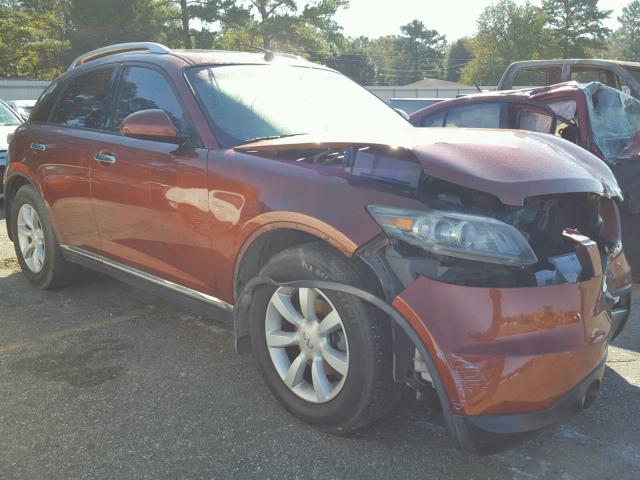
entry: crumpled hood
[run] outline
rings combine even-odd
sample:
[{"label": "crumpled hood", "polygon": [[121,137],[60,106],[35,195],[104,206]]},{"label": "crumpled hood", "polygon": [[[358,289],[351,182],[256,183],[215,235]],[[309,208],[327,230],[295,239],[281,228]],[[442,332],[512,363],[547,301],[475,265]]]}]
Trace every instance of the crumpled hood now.
[{"label": "crumpled hood", "polygon": [[472,189],[493,194],[504,204],[519,206],[529,197],[565,193],[587,192],[622,198],[617,182],[608,166],[595,156],[574,144],[550,135],[516,130],[463,129],[412,128],[405,131],[388,133],[329,135],[304,135],[274,140],[268,140],[240,146],[235,150],[267,153],[291,149],[355,147],[367,146],[400,148],[410,150],[416,157],[427,175]]}]

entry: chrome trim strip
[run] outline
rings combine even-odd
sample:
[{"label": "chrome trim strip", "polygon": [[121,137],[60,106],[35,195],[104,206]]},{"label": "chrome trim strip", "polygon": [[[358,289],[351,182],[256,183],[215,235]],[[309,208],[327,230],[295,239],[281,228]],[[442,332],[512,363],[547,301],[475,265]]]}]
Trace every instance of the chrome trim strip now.
[{"label": "chrome trim strip", "polygon": [[64,250],[95,261],[107,266],[121,271],[144,280],[193,298],[213,305],[227,311],[232,312],[234,307],[222,300],[204,293],[189,288],[136,269],[108,259],[101,255],[97,255],[80,248],[60,243],[60,247]]}]

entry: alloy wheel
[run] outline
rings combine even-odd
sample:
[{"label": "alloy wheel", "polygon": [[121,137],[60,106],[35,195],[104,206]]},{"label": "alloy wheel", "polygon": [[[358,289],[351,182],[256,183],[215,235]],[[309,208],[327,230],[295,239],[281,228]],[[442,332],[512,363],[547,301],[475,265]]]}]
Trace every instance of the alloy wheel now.
[{"label": "alloy wheel", "polygon": [[25,203],[21,207],[18,213],[17,220],[17,232],[20,249],[23,259],[28,268],[34,273],[40,273],[44,267],[45,257],[45,240],[43,228],[39,217],[35,209],[32,205]]},{"label": "alloy wheel", "polygon": [[287,387],[300,398],[312,403],[325,403],[333,399],[343,388],[349,369],[349,352],[346,332],[338,311],[324,294],[318,289],[302,288],[298,289],[280,288],[272,295],[267,309],[265,323],[265,337],[271,359],[276,370]]}]

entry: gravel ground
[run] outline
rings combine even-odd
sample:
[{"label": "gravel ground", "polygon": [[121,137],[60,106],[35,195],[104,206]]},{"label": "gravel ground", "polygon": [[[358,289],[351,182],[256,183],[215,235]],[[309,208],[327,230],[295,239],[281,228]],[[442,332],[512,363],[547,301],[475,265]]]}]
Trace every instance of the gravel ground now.
[{"label": "gravel ground", "polygon": [[424,406],[406,406],[365,432],[345,437],[329,436],[295,420],[276,403],[259,377],[250,358],[234,354],[232,333],[212,320],[181,309],[115,281],[96,275],[81,285],[54,292],[32,290],[21,275],[5,230],[4,212],[0,208],[0,479],[254,479],[294,478],[409,479],[446,478],[457,479],[527,479],[531,478],[586,479],[640,479],[640,288],[634,289],[635,313],[626,330],[611,348],[602,392],[591,409],[549,433],[507,453],[485,458],[464,454],[452,448],[441,420]]}]

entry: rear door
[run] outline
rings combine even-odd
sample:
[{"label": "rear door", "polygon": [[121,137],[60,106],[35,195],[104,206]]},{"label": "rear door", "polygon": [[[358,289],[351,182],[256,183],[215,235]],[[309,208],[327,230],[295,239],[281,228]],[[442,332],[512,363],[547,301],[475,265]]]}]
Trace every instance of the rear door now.
[{"label": "rear door", "polygon": [[105,257],[199,291],[211,292],[213,270],[209,264],[211,243],[208,205],[206,149],[183,146],[155,139],[133,138],[123,136],[118,129],[122,120],[134,112],[151,109],[162,109],[167,113],[179,130],[189,129],[190,121],[170,80],[159,70],[145,64],[125,64],[122,68],[115,98],[109,132],[100,134],[96,147],[92,153],[92,179],[93,203],[97,219],[101,248]]},{"label": "rear door", "polygon": [[94,143],[106,121],[111,88],[115,70],[112,66],[85,71],[67,81],[59,87],[61,92],[51,113],[42,118],[37,116],[29,143],[29,154],[31,163],[39,179],[46,202],[49,206],[53,221],[61,243],[95,251],[99,249],[97,229],[91,201],[90,176],[91,155]]}]

